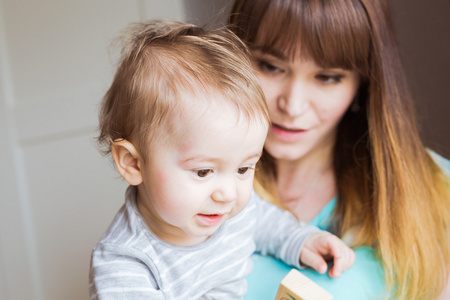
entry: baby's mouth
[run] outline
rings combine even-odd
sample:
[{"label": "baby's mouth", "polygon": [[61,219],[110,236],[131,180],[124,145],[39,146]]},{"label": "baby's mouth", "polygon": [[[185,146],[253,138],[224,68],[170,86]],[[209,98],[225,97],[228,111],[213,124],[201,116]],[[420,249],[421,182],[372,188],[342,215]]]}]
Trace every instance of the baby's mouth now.
[{"label": "baby's mouth", "polygon": [[209,226],[213,226],[219,224],[224,216],[223,214],[197,214],[197,217],[199,221],[205,225]]}]

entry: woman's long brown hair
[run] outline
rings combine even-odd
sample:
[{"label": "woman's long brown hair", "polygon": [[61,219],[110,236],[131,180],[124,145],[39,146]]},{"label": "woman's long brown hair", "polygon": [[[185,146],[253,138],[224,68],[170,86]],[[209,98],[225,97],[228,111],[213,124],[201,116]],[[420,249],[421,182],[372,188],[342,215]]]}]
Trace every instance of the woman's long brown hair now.
[{"label": "woman's long brown hair", "polygon": [[[391,295],[403,300],[435,299],[447,283],[450,261],[448,228],[450,221],[450,195],[449,180],[431,158],[425,149],[419,137],[412,103],[401,64],[387,5],[384,0],[236,0],[228,24],[250,47],[256,46],[268,49],[276,49],[293,57],[297,51],[313,59],[322,67],[337,67],[356,71],[360,75],[361,83],[356,100],[360,108],[357,112],[349,110],[339,124],[334,154],[334,166],[339,198],[334,215],[334,231],[342,237],[352,228],[356,227],[360,229],[355,241],[355,246],[365,245],[375,247],[384,266],[386,283]],[[265,152],[256,175],[255,187],[264,197],[277,200],[275,161]]]}]

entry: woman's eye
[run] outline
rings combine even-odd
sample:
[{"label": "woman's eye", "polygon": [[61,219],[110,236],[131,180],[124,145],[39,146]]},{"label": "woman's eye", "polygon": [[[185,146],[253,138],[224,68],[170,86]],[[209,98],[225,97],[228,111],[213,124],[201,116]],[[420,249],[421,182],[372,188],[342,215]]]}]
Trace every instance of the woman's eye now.
[{"label": "woman's eye", "polygon": [[315,77],[320,81],[324,83],[337,83],[341,81],[342,75],[334,75],[324,74],[320,74]]},{"label": "woman's eye", "polygon": [[259,60],[257,63],[259,70],[265,73],[272,74],[278,73],[282,71],[280,68],[264,60]]},{"label": "woman's eye", "polygon": [[213,172],[212,169],[202,169],[198,170],[195,170],[194,172],[198,177],[202,178],[206,177]]},{"label": "woman's eye", "polygon": [[239,174],[243,175],[243,174],[247,173],[247,171],[251,168],[247,167],[242,167],[237,170]]}]

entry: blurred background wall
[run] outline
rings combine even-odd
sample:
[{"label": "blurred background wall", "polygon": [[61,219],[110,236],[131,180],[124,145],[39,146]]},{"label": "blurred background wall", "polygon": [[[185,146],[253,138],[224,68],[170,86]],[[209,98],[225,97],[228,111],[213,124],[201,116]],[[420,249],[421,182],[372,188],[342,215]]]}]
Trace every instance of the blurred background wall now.
[{"label": "blurred background wall", "polygon": [[[136,0],[132,1],[112,0],[34,0],[0,0],[0,300],[35,299],[39,300],[88,299],[88,275],[90,252],[123,202],[123,196],[126,186],[107,159],[98,154],[94,141],[96,133],[98,104],[110,83],[113,73],[114,51],[108,55],[108,44],[126,24],[151,18],[167,18],[190,21],[200,24],[223,22],[229,7],[230,0]],[[450,58],[450,9],[448,0],[390,0],[405,66],[418,110],[418,117],[426,144],[450,158],[449,130]]]},{"label": "blurred background wall", "polygon": [[388,0],[393,16],[393,21],[408,82],[414,98],[421,135],[425,145],[450,159],[450,1],[446,0]]}]

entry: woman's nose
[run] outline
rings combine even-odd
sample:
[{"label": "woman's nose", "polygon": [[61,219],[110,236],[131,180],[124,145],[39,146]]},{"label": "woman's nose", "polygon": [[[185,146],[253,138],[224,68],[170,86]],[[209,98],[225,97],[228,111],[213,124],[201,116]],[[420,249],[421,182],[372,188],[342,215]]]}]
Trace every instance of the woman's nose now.
[{"label": "woman's nose", "polygon": [[293,78],[286,82],[277,100],[277,105],[279,110],[291,117],[297,117],[302,115],[309,109],[310,105],[308,100],[307,89],[306,85],[299,78]]}]

